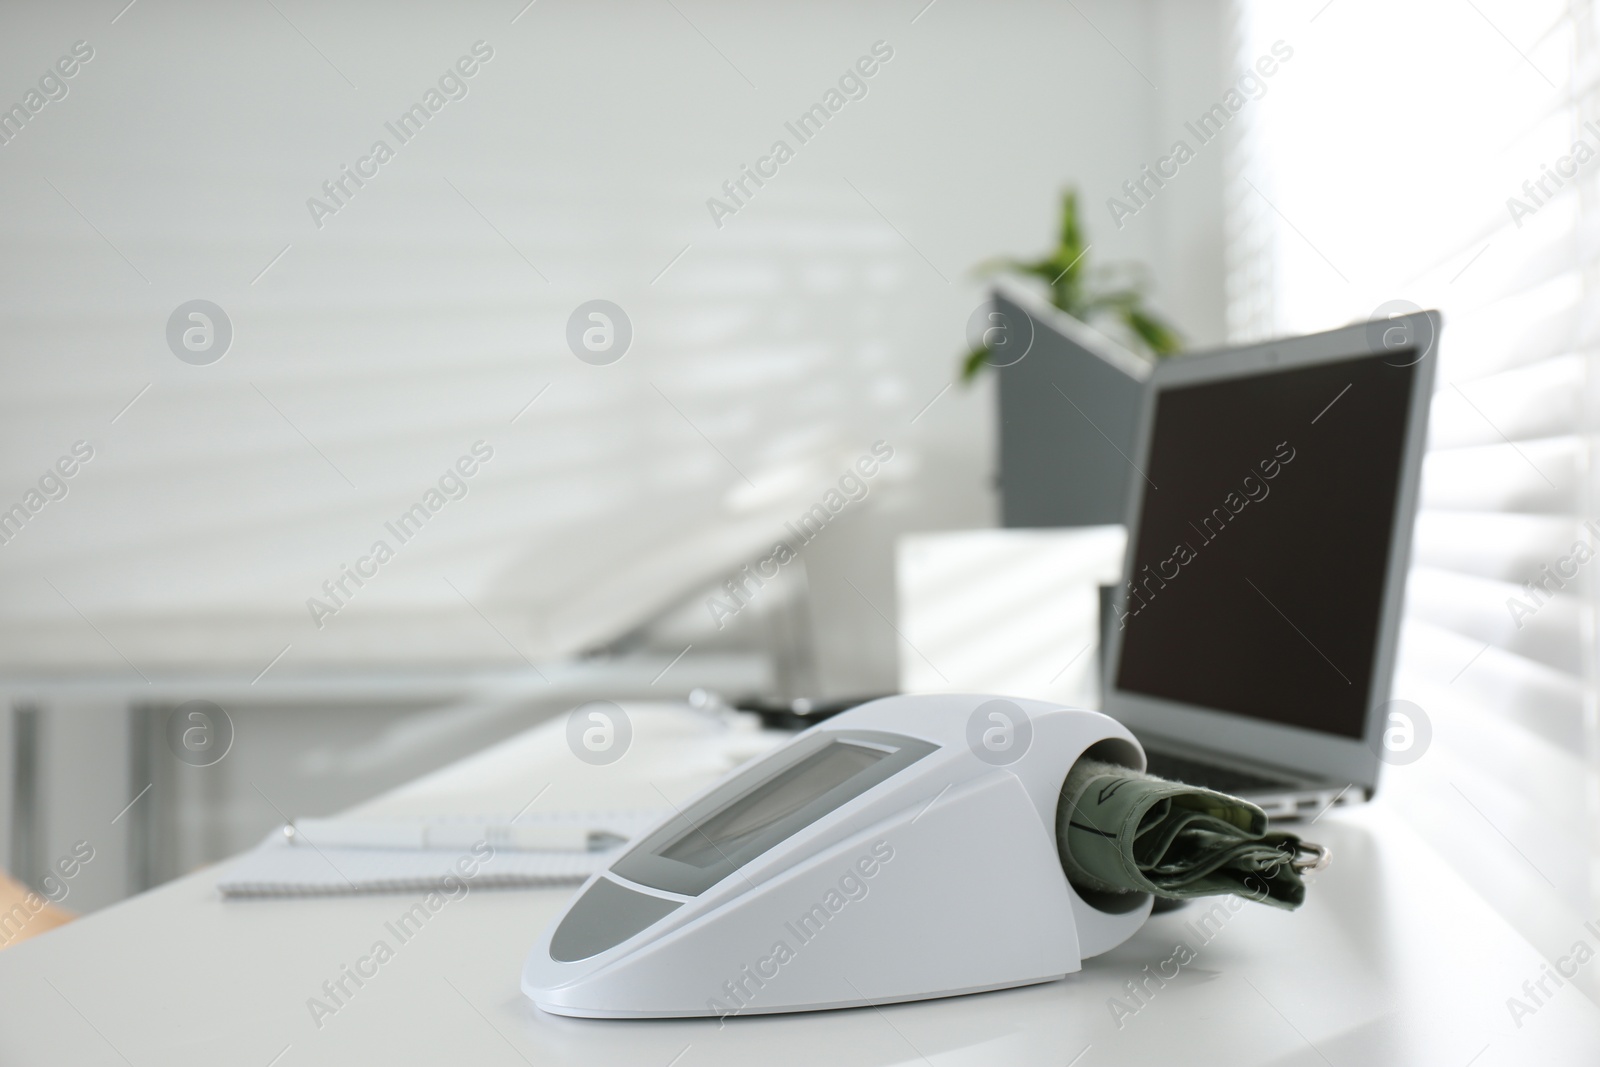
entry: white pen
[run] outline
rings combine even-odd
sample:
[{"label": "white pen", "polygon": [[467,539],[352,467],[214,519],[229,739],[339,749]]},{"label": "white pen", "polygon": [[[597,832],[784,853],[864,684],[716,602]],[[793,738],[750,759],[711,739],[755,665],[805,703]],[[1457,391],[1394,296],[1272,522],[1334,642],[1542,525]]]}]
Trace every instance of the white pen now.
[{"label": "white pen", "polygon": [[405,850],[466,850],[482,842],[506,851],[545,851],[584,852],[606,848],[625,840],[625,836],[579,824],[517,824],[512,822],[469,818],[431,819],[409,819],[301,818],[283,829],[291,844],[324,847]]}]

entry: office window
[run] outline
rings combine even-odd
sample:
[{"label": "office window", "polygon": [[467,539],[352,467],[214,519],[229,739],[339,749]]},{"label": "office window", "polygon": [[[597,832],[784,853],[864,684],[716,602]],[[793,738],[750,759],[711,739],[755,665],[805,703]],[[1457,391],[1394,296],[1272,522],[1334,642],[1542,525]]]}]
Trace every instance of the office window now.
[{"label": "office window", "polygon": [[1280,40],[1294,50],[1262,97],[1245,103],[1228,170],[1230,330],[1240,338],[1310,331],[1378,315],[1395,300],[1442,309],[1445,319],[1395,695],[1415,702],[1432,718],[1433,743],[1425,758],[1388,773],[1386,789],[1428,837],[1489,893],[1551,892],[1542,927],[1526,931],[1538,944],[1559,944],[1567,918],[1591,908],[1597,892],[1586,854],[1563,843],[1594,838],[1580,771],[1595,762],[1593,579],[1573,545],[1600,546],[1600,537],[1582,521],[1596,515],[1592,446],[1597,319],[1593,313],[1600,234],[1596,176],[1600,174],[1600,40],[1590,3],[1383,4],[1356,0],[1293,6],[1242,0],[1235,6],[1237,61],[1252,64]]}]

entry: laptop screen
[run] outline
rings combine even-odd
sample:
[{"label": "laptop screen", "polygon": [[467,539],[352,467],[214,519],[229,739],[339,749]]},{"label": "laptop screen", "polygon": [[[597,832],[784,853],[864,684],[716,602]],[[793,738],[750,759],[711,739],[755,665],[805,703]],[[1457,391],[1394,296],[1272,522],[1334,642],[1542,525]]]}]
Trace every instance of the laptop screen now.
[{"label": "laptop screen", "polygon": [[1393,353],[1284,370],[1266,370],[1220,381],[1166,388],[1156,396],[1130,586],[1116,623],[1124,629],[1114,682],[1125,691],[1352,738],[1361,738],[1374,666],[1415,367]]}]

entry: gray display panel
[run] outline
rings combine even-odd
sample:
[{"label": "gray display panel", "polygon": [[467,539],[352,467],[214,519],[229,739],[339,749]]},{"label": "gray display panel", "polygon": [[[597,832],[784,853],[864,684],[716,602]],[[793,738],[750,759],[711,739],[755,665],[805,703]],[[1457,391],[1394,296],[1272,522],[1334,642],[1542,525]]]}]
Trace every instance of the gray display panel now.
[{"label": "gray display panel", "polygon": [[863,773],[891,753],[887,750],[837,740],[815,752],[683,834],[661,849],[658,855],[704,869],[731,852],[739,852],[785,818],[791,816],[822,795]]},{"label": "gray display panel", "polygon": [[932,743],[896,734],[860,731],[821,731],[753,765],[708,794],[622,855],[610,870],[620,878],[654,889],[691,896],[700,894],[753,859],[939,748]]}]

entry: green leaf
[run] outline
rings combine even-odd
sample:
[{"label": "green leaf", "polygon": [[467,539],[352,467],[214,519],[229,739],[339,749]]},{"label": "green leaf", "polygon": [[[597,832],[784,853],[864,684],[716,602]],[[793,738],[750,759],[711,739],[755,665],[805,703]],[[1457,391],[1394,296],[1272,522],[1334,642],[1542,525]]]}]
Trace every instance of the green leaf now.
[{"label": "green leaf", "polygon": [[1108,308],[1121,313],[1137,308],[1144,296],[1136,290],[1118,290],[1099,294],[1085,302],[1085,308],[1091,314]]},{"label": "green leaf", "polygon": [[[1039,278],[1047,284],[1053,306],[1084,321],[1102,313],[1114,315],[1128,326],[1133,335],[1159,359],[1178,352],[1183,344],[1180,336],[1167,322],[1144,308],[1145,292],[1149,286],[1148,275],[1142,265],[1126,263],[1090,268],[1079,216],[1077,190],[1069,186],[1062,191],[1057,246],[1042,258],[1029,261],[1004,256],[984,261],[975,270],[981,273],[1005,272]],[[987,348],[978,348],[967,354],[961,362],[961,381],[970,383],[981,372],[989,355]]]},{"label": "green leaf", "polygon": [[960,371],[960,379],[963,384],[970,384],[988,363],[987,361],[990,354],[988,346],[981,346],[970,351],[962,361]]},{"label": "green leaf", "polygon": [[1069,187],[1062,192],[1062,217],[1060,235],[1060,247],[1062,251],[1071,250],[1071,256],[1067,262],[1081,254],[1083,245],[1077,207],[1077,197],[1075,189]]},{"label": "green leaf", "polygon": [[1178,352],[1181,347],[1181,338],[1173,328],[1156,316],[1135,307],[1127,307],[1122,312],[1122,317],[1125,322],[1145,343],[1158,358],[1164,358]]}]

